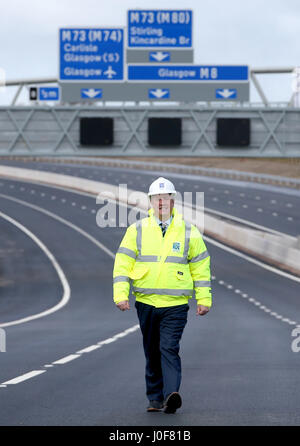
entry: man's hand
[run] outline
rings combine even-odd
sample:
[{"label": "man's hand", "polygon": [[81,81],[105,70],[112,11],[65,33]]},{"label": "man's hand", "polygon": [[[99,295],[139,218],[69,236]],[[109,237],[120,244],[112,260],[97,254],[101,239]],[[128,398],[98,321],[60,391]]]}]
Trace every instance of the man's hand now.
[{"label": "man's hand", "polygon": [[209,310],[210,308],[203,305],[197,305],[197,313],[195,314],[200,315],[201,315],[201,316],[206,314]]},{"label": "man's hand", "polygon": [[117,304],[117,306],[121,311],[130,310],[130,308],[129,301],[127,300],[123,301],[122,301]]}]

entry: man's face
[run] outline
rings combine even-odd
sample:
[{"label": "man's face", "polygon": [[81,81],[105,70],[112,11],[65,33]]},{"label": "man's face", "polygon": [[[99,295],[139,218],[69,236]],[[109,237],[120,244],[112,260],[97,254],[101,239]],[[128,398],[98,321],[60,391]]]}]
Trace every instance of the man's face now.
[{"label": "man's face", "polygon": [[154,215],[160,219],[161,221],[165,221],[169,219],[172,213],[172,212],[174,205],[174,198],[169,194],[159,194],[157,195],[152,195],[150,201],[152,206],[154,210]]}]

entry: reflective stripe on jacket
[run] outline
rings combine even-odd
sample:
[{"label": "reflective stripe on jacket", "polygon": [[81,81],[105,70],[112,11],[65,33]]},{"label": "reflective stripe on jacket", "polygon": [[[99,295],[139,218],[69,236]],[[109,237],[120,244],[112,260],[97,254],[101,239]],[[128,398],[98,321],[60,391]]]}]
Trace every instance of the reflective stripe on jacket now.
[{"label": "reflective stripe on jacket", "polygon": [[210,307],[212,304],[210,274],[210,257],[200,232],[195,226],[182,219],[176,208],[172,210],[173,219],[164,236],[154,217],[153,208],[148,210],[149,216],[144,218],[129,226],[123,238],[116,254],[113,272],[113,287],[114,303],[128,300],[131,283],[133,293],[138,301],[159,307],[173,306],[186,303],[193,295],[194,289],[197,303]]}]

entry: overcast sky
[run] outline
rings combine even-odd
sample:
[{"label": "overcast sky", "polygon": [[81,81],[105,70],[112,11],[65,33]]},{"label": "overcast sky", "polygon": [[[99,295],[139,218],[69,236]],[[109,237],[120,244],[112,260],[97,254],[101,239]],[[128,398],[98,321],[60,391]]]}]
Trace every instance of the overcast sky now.
[{"label": "overcast sky", "polygon": [[[6,80],[40,77],[58,77],[58,28],[71,26],[106,27],[126,26],[127,10],[140,8],[147,9],[192,9],[194,14],[194,64],[246,64],[252,67],[279,67],[300,66],[300,0],[184,0],[92,0],[3,0],[0,18],[0,67],[5,70]],[[288,101],[292,92],[292,75],[278,75],[274,76],[260,76],[259,78],[269,99],[276,101]],[[260,99],[251,87],[251,100],[256,101]],[[0,103],[3,104],[8,91],[0,93]]]}]

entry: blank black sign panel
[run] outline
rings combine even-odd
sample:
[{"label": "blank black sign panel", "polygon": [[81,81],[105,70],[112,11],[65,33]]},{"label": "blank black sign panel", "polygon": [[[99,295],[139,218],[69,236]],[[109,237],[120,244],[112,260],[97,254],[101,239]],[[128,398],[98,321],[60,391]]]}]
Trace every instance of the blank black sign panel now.
[{"label": "blank black sign panel", "polygon": [[181,118],[149,118],[148,123],[148,144],[152,146],[176,146],[181,145],[181,132],[182,134]]},{"label": "blank black sign panel", "polygon": [[245,147],[250,145],[250,118],[217,118],[217,146]]},{"label": "blank black sign panel", "polygon": [[113,118],[103,118],[97,117],[91,118],[85,117],[87,118],[80,118],[80,144],[83,145],[94,146],[113,145]]}]

